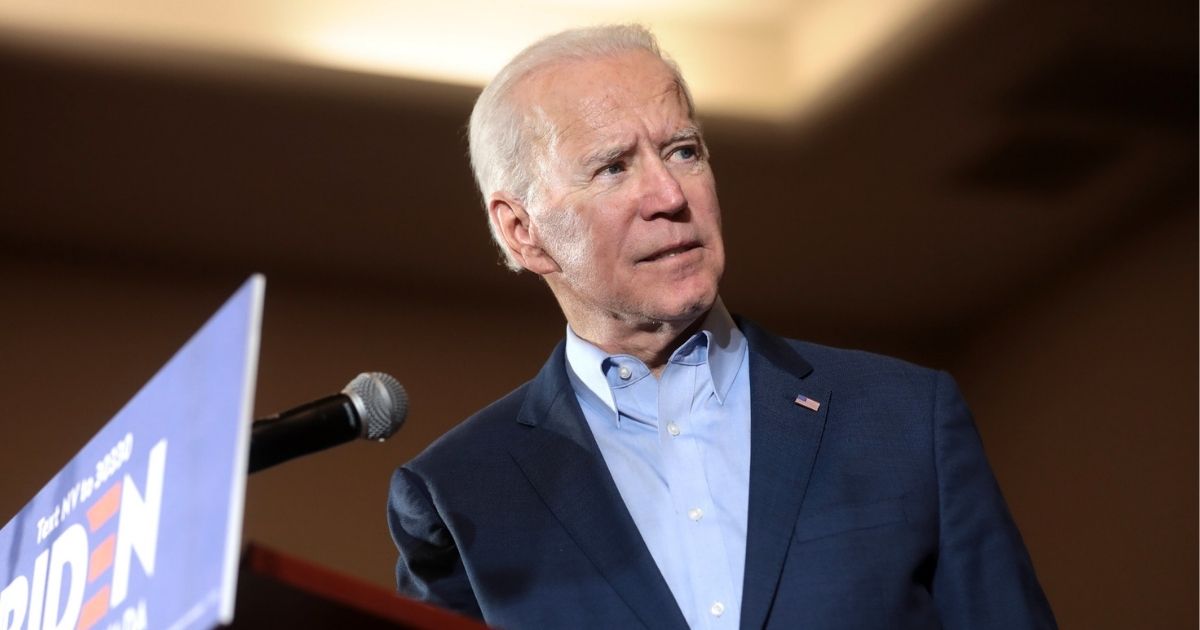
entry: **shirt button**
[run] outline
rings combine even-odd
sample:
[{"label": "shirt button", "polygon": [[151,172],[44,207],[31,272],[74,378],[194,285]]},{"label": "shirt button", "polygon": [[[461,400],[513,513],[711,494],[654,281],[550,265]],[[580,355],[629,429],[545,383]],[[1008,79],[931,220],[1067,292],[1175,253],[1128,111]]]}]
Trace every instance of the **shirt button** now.
[{"label": "shirt button", "polygon": [[698,508],[693,508],[688,511],[688,517],[693,521],[699,521],[703,517],[703,513],[702,509]]},{"label": "shirt button", "polygon": [[714,602],[710,608],[710,612],[713,616],[718,617],[722,615],[725,610],[725,607],[723,603],[719,601]]},{"label": "shirt button", "polygon": [[673,422],[669,422],[667,425],[667,429],[668,433],[672,436],[676,436],[680,435],[680,430],[677,424]]},{"label": "shirt button", "polygon": [[631,378],[632,374],[631,370],[625,366],[620,366],[618,370],[618,374],[619,378],[623,380],[627,380]]}]

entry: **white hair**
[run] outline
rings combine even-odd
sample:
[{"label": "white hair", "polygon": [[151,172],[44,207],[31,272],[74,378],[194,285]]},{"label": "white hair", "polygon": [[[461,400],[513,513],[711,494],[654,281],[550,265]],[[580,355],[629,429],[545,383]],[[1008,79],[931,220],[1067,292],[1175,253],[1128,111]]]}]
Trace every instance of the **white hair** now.
[{"label": "white hair", "polygon": [[[493,194],[503,191],[521,201],[531,212],[537,204],[538,182],[545,157],[532,151],[531,136],[536,119],[527,116],[513,96],[521,81],[540,69],[562,61],[581,61],[607,57],[631,51],[647,51],[658,57],[670,69],[685,98],[689,118],[695,114],[692,96],[676,64],[660,50],[653,34],[641,25],[610,25],[567,30],[539,40],[515,56],[484,89],[475,104],[469,123],[469,145],[471,164],[486,208]],[[489,212],[488,219],[492,237],[503,255],[506,266],[513,271],[520,271],[521,267],[508,250]]]}]

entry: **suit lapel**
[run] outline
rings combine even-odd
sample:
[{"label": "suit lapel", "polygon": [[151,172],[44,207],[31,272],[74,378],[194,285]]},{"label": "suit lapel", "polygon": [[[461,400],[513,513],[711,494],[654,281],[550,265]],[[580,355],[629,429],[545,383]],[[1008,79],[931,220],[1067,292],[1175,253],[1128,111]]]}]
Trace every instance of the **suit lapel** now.
[{"label": "suit lapel", "polygon": [[[776,593],[784,563],[824,429],[832,392],[820,385],[811,368],[786,342],[767,333],[748,321],[739,320],[740,329],[746,335],[750,351],[751,413],[751,459],[746,559],[741,618],[741,628],[760,628],[764,625]],[[794,403],[798,394],[821,404],[817,412]]]},{"label": "suit lapel", "polygon": [[528,437],[513,448],[510,453],[545,504],[588,558],[647,628],[687,628],[684,617],[627,510],[585,420],[566,374],[564,347],[561,343],[534,381],[517,421],[531,427]]}]

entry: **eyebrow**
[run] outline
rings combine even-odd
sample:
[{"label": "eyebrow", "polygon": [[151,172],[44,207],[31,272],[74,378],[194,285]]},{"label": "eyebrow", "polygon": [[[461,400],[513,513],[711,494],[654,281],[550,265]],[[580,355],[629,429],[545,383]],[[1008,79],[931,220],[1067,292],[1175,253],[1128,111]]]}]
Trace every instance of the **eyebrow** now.
[{"label": "eyebrow", "polygon": [[[630,152],[633,148],[633,144],[623,144],[601,149],[589,154],[583,159],[582,163],[585,168],[591,168],[609,163]],[[698,126],[690,125],[674,132],[661,146],[668,146],[679,142],[691,140],[700,141],[701,136]]]},{"label": "eyebrow", "polygon": [[667,146],[673,144],[683,141],[688,140],[700,141],[701,135],[698,126],[690,125],[675,132],[663,146]]},{"label": "eyebrow", "polygon": [[584,167],[588,169],[609,163],[626,154],[632,149],[632,145],[628,144],[624,144],[600,149],[587,155],[583,161]]}]

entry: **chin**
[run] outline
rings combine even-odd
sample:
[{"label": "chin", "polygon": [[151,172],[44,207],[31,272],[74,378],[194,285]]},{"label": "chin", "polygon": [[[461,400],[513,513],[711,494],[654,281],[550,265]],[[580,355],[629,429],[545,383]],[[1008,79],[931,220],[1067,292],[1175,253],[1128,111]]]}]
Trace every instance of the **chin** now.
[{"label": "chin", "polygon": [[717,293],[714,286],[713,290],[680,298],[669,303],[659,303],[654,310],[661,316],[654,318],[660,321],[671,322],[689,322],[696,318],[702,316],[710,310],[717,298]]}]

